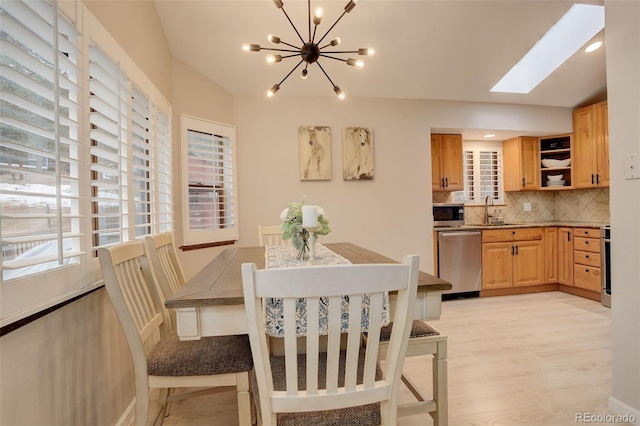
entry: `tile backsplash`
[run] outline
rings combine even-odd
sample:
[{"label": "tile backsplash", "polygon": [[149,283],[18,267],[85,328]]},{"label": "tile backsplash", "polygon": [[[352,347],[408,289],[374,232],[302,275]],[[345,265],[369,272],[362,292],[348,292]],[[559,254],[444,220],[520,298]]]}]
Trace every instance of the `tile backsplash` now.
[{"label": "tile backsplash", "polygon": [[[511,192],[505,193],[505,203],[488,208],[491,214],[497,214],[500,209],[506,223],[551,222],[585,222],[606,223],[610,222],[609,199],[609,188],[569,190],[555,191],[533,191]],[[482,224],[484,219],[484,206],[465,206],[465,223],[469,225]],[[451,202],[450,193],[434,192],[431,200],[435,203]],[[524,211],[524,203],[531,203],[531,211]]]}]

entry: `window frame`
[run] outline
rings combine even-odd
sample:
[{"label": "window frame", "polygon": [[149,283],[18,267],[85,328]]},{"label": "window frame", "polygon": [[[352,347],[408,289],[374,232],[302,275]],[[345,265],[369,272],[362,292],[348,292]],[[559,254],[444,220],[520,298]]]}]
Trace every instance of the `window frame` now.
[{"label": "window frame", "polygon": [[503,204],[505,199],[504,184],[504,170],[503,141],[463,141],[462,152],[463,160],[463,173],[465,185],[465,189],[461,191],[456,191],[451,193],[452,200],[458,202],[464,202],[465,205],[472,206],[484,205],[484,198],[480,189],[478,190],[478,194],[472,199],[466,196],[468,189],[467,178],[468,170],[465,162],[465,153],[471,151],[473,156],[473,180],[476,181],[481,177],[480,162],[480,151],[488,151],[497,152],[498,158],[498,170],[497,187],[498,196],[493,198],[493,204]]},{"label": "window frame", "polygon": [[[239,239],[238,206],[237,152],[236,145],[236,131],[235,126],[219,123],[204,119],[182,114],[180,120],[181,136],[180,140],[181,156],[181,174],[180,185],[182,205],[181,213],[182,239],[181,250],[188,250],[233,244]],[[205,191],[209,189],[210,185],[189,185],[189,135],[190,131],[223,138],[228,138],[230,152],[224,155],[224,162],[230,165],[231,173],[224,176],[232,183],[231,192],[231,212],[233,221],[231,225],[225,228],[203,230],[192,230],[190,223],[191,189]],[[213,176],[218,179],[223,174]]]}]

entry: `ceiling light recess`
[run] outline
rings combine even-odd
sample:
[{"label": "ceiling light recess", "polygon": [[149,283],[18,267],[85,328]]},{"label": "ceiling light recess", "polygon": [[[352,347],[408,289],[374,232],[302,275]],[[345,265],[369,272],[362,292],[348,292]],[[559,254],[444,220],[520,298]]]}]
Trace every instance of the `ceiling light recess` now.
[{"label": "ceiling light recess", "polygon": [[604,7],[596,5],[575,4],[569,10],[511,69],[491,90],[491,92],[522,93],[528,93],[532,90],[585,44],[604,28]]},{"label": "ceiling light recess", "polygon": [[358,0],[349,0],[343,12],[323,36],[316,41],[316,30],[321,21],[323,14],[322,8],[317,7],[312,17],[310,0],[308,0],[308,40],[304,39],[285,11],[282,0],[273,0],[277,8],[282,11],[300,39],[301,47],[288,43],[273,34],[267,37],[272,44],[282,44],[290,47],[290,49],[270,48],[254,44],[245,43],[242,47],[244,52],[255,52],[263,50],[291,53],[287,55],[271,54],[266,57],[267,64],[272,64],[280,62],[284,59],[300,56],[301,60],[279,83],[274,85],[266,94],[270,97],[274,96],[284,82],[301,64],[305,63],[300,77],[306,79],[309,73],[308,66],[315,63],[330,82],[335,93],[339,99],[345,99],[345,94],[331,79],[319,61],[320,57],[341,61],[358,69],[362,69],[364,65],[363,60],[350,58],[346,59],[332,56],[338,54],[354,54],[372,56],[375,51],[371,48],[362,48],[351,51],[327,51],[323,49],[334,47],[340,44],[340,38],[335,38],[321,46],[322,42],[345,14],[351,12],[355,7]]}]

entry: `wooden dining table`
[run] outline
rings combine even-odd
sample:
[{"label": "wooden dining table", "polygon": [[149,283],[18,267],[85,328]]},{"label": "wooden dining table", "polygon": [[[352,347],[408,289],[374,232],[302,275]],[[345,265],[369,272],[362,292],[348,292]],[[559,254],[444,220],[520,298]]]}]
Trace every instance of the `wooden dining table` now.
[{"label": "wooden dining table", "polygon": [[[176,330],[181,340],[195,340],[209,336],[248,334],[243,295],[241,269],[242,263],[255,263],[258,269],[265,268],[265,247],[239,247],[233,246],[226,249],[215,258],[166,301],[166,307],[176,310]],[[452,288],[451,283],[420,271],[418,281],[418,292],[415,306],[414,319],[434,320],[441,316],[441,293]],[[353,264],[399,263],[382,255],[352,243],[327,243],[325,247],[345,258]],[[392,315],[394,295],[390,295]]]}]

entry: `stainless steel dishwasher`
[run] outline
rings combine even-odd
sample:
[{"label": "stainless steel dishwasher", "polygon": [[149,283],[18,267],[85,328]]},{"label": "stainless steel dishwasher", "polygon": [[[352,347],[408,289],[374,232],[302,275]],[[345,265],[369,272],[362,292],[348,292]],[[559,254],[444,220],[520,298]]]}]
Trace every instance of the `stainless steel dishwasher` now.
[{"label": "stainless steel dishwasher", "polygon": [[482,246],[481,231],[451,230],[453,231],[437,231],[437,245],[438,277],[450,282],[452,286],[451,290],[444,292],[443,298],[478,296],[482,285]]}]

